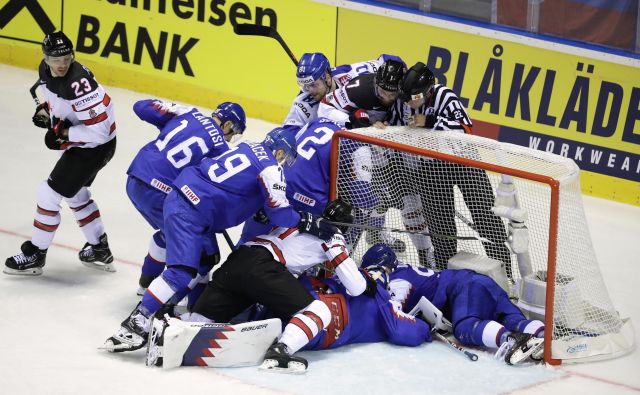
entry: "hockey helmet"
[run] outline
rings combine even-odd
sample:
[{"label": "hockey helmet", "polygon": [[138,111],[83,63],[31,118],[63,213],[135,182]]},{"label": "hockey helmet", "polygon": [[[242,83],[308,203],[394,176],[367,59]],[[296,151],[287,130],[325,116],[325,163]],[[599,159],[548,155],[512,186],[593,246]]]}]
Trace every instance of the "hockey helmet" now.
[{"label": "hockey helmet", "polygon": [[[354,208],[349,203],[339,198],[337,198],[329,203],[324,210],[322,216],[330,221],[350,224],[354,222],[354,217],[352,212]],[[348,230],[348,226],[343,225],[338,227],[343,233]]]},{"label": "hockey helmet", "polygon": [[307,53],[303,54],[298,63],[296,75],[298,85],[303,90],[307,89],[308,85],[323,77],[330,68],[330,64],[325,55],[319,52],[314,53]]},{"label": "hockey helmet", "polygon": [[283,161],[290,165],[293,163],[297,155],[297,144],[295,138],[294,133],[281,127],[276,127],[268,133],[262,144],[267,148],[271,150],[275,156],[277,150],[283,150],[284,156],[278,162],[282,164]]},{"label": "hockey helmet", "polygon": [[399,85],[404,75],[405,66],[403,62],[394,59],[390,59],[385,61],[376,72],[375,81],[376,86],[390,92],[399,92]]},{"label": "hockey helmet", "polygon": [[428,97],[428,93],[432,88],[435,83],[435,77],[431,70],[422,62],[418,62],[409,69],[400,85],[401,94],[400,97],[402,101],[406,102]]},{"label": "hockey helmet", "polygon": [[239,104],[232,102],[223,102],[213,111],[212,115],[218,118],[221,122],[223,124],[228,121],[232,121],[232,129],[234,134],[242,134],[246,127],[246,117],[245,113],[243,109]]},{"label": "hockey helmet", "polygon": [[72,54],[73,56],[74,52],[73,45],[71,41],[61,30],[57,32],[50,33],[45,36],[42,45],[42,51],[44,55],[54,57],[60,57]]},{"label": "hockey helmet", "polygon": [[396,269],[398,265],[396,254],[390,246],[382,243],[378,243],[369,248],[362,257],[362,262],[361,266],[366,268],[373,267],[382,267],[387,268],[390,272]]}]

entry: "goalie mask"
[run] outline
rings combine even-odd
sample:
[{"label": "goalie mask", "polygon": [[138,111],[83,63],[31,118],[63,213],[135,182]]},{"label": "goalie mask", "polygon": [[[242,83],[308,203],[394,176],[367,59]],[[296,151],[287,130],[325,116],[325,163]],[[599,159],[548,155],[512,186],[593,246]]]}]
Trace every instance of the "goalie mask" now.
[{"label": "goalie mask", "polygon": [[[353,209],[351,205],[342,199],[339,198],[329,203],[324,210],[322,216],[326,219],[333,222],[347,223],[349,224],[353,223],[354,219],[353,212],[352,214]],[[338,227],[343,234],[348,230],[348,226],[342,225],[343,226],[338,225]]]}]

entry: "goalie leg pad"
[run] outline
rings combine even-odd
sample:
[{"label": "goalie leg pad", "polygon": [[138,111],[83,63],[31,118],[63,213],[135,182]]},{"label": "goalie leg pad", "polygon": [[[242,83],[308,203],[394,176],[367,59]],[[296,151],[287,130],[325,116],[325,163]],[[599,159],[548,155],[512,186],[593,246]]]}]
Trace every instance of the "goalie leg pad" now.
[{"label": "goalie leg pad", "polygon": [[162,339],[162,349],[152,350],[162,356],[162,366],[166,368],[181,366],[232,367],[257,365],[261,363],[269,346],[279,337],[282,328],[280,319],[270,319],[233,325],[221,323],[208,323],[186,322],[173,318],[169,318]]}]

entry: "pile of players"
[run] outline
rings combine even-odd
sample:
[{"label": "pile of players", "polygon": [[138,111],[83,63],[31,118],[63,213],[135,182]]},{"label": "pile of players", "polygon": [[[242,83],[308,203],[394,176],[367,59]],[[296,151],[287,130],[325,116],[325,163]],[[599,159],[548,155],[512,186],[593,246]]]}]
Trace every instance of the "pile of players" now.
[{"label": "pile of players", "polygon": [[[103,347],[115,352],[139,349],[147,343],[151,318],[187,296],[188,321],[229,322],[256,303],[286,323],[281,337],[266,352],[263,368],[299,372],[307,369],[307,361],[295,354],[299,349],[332,348],[355,341],[387,341],[414,346],[431,340],[430,330],[443,324],[424,322],[406,314],[415,306],[422,310],[429,299],[439,309],[452,304],[454,311],[445,311],[457,339],[464,344],[497,348],[502,345],[508,363],[540,356],[543,323],[526,319],[509,300],[505,292],[489,278],[469,271],[435,271],[397,264],[393,250],[383,243],[368,255],[387,259],[368,272],[349,257],[349,251],[360,235],[353,229],[335,227],[331,222],[348,223],[367,220],[378,202],[373,200],[353,201],[353,207],[340,199],[329,203],[329,147],[334,131],[369,126],[385,127],[397,111],[414,115],[397,122],[445,130],[465,130],[470,123],[466,114],[460,118],[451,117],[447,108],[433,112],[435,94],[454,95],[449,89],[435,84],[432,72],[420,62],[408,70],[399,57],[384,55],[375,60],[332,68],[323,54],[303,54],[296,71],[300,90],[283,125],[271,131],[262,143],[242,142],[232,148],[225,143],[244,129],[244,113],[237,103],[222,103],[209,119],[196,110],[149,99],[135,104],[136,115],[160,128],[159,137],[142,149],[129,168],[128,194],[135,206],[156,230],[140,279],[141,302]],[[371,196],[370,150],[364,145],[340,152],[354,170],[348,188],[352,196]],[[234,250],[209,279],[208,273],[220,260],[215,234],[244,222],[242,235]],[[325,293],[342,295],[342,311],[331,310],[323,300]],[[335,278],[307,277],[310,270],[320,265]],[[470,311],[469,298],[485,298],[482,311]],[[352,327],[325,331],[338,316]],[[455,282],[454,295],[443,294],[449,288]],[[378,285],[374,278],[390,278]],[[431,108],[420,117],[419,109]]]},{"label": "pile of players", "polygon": [[[433,309],[443,310],[457,339],[464,344],[501,348],[508,364],[541,356],[543,323],[527,320],[490,278],[468,271],[419,269],[397,263],[392,248],[403,248],[398,241],[381,239],[365,256],[362,269],[348,254],[361,236],[357,228],[339,228],[332,223],[363,223],[375,217],[378,202],[372,189],[370,148],[356,145],[340,153],[352,169],[345,195],[365,197],[352,200],[353,206],[341,200],[329,201],[329,151],[334,131],[371,126],[401,125],[466,132],[472,124],[452,90],[436,83],[430,70],[421,61],[409,69],[397,56],[383,55],[374,60],[332,68],[322,53],[308,53],[301,56],[296,75],[300,89],[282,126],[271,130],[263,141],[230,143],[246,129],[246,116],[240,104],[224,101],[209,116],[192,107],[152,99],[136,102],[133,109],[139,118],[158,127],[158,137],[141,148],[128,170],[127,195],[145,220],[155,229],[139,280],[141,301],[102,347],[111,352],[133,351],[146,345],[153,316],[161,316],[186,296],[189,320],[227,322],[257,303],[286,323],[281,337],[266,351],[263,368],[299,372],[307,369],[307,361],[293,353],[301,349],[332,348],[355,341],[385,341],[414,346],[431,340],[431,329],[447,329],[445,324],[431,320]],[[111,255],[97,209],[87,190],[99,169],[107,163],[115,149],[115,124],[109,99],[87,69],[75,65],[72,45],[65,35],[45,38],[41,77],[51,102],[61,96],[52,89],[65,79],[78,79],[76,89],[99,90],[100,101],[85,109],[70,107],[71,114],[49,114],[49,107],[39,107],[33,120],[48,129],[48,148],[64,151],[61,169],[96,146],[105,151],[83,177],[65,190],[64,178],[54,177],[39,191],[35,232],[42,235],[23,245],[22,253],[7,259],[5,272],[12,274],[41,274],[46,250],[60,221],[60,202],[64,197],[79,215],[79,223],[91,233],[79,259],[103,270],[113,271]],[[414,241],[423,265],[443,269],[456,249],[455,243]],[[223,264],[209,275],[221,259],[216,234],[245,222],[241,239]],[[100,125],[101,141],[78,148],[81,126],[95,128]],[[335,278],[308,277],[310,270],[321,266]],[[329,308],[325,300],[328,294],[340,296],[339,309]],[[415,307],[428,321],[417,320],[408,313]],[[335,328],[336,317],[349,328]],[[484,206],[470,208],[471,212],[490,209]],[[421,211],[422,205],[403,203]],[[451,235],[451,228],[439,232]]]}]

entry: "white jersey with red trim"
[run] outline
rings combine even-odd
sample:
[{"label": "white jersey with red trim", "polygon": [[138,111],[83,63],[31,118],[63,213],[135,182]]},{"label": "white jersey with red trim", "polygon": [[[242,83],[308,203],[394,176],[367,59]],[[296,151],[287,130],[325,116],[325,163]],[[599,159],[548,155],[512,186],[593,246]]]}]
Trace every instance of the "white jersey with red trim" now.
[{"label": "white jersey with red trim", "polygon": [[40,82],[47,102],[49,106],[50,115],[53,124],[59,120],[66,121],[65,126],[69,126],[69,147],[92,148],[112,140],[116,135],[115,131],[116,127],[113,105],[111,99],[106,93],[104,89],[96,80],[91,71],[77,61],[72,63],[65,77],[52,77],[49,68],[43,60],[39,67]]},{"label": "white jersey with red trim", "polygon": [[366,281],[355,263],[349,256],[344,237],[340,232],[334,234],[332,238],[326,241],[309,234],[299,232],[297,228],[291,228],[277,227],[268,234],[258,236],[252,241],[245,243],[246,246],[257,245],[264,247],[270,251],[275,260],[285,265],[289,272],[296,276],[315,266],[324,262],[326,267],[330,270],[334,270],[339,279],[351,295],[356,296],[361,294],[366,289]]}]

